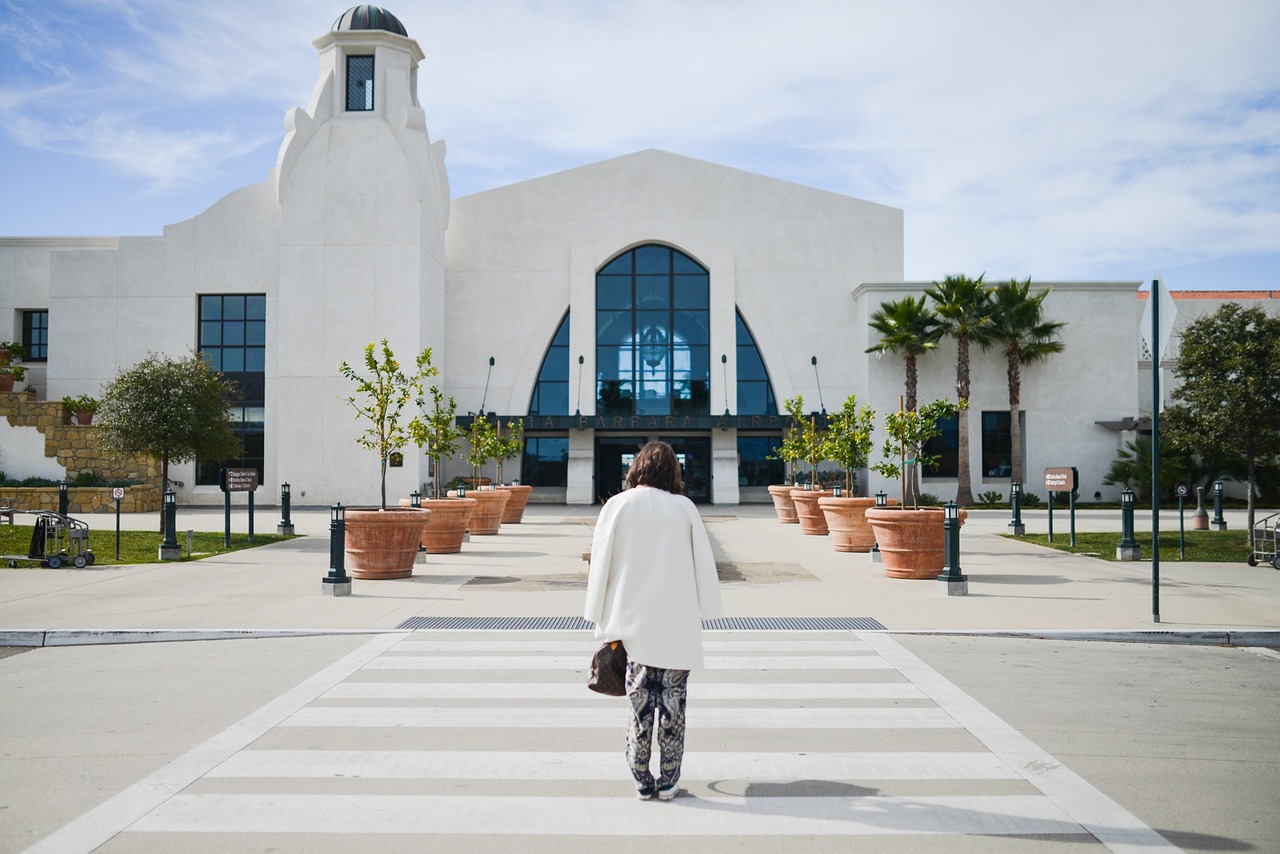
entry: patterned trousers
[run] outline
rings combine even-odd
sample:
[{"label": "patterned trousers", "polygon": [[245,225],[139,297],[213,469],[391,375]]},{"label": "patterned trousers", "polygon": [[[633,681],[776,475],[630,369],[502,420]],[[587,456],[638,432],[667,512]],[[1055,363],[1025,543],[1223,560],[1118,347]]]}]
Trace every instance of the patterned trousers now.
[{"label": "patterned trousers", "polygon": [[[642,790],[666,789],[676,785],[679,779],[684,749],[686,688],[689,671],[649,667],[632,660],[627,665],[626,683],[632,711],[627,740],[627,758],[638,789]],[[655,727],[660,756],[660,771],[656,782],[649,768]]]}]

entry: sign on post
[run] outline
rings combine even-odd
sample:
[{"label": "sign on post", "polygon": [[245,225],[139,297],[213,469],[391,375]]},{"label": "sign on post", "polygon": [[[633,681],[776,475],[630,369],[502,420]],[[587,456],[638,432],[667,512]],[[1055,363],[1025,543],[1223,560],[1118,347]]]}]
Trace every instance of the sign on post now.
[{"label": "sign on post", "polygon": [[259,484],[258,472],[256,468],[221,468],[220,473],[220,487],[224,493],[224,548],[231,548],[231,492],[247,492],[249,505],[248,538],[250,543],[254,542],[253,509],[253,494]]},{"label": "sign on post", "polygon": [[1053,541],[1052,521],[1053,497],[1055,492],[1067,492],[1069,496],[1070,518],[1070,544],[1074,548],[1076,544],[1074,505],[1074,497],[1078,482],[1078,470],[1074,467],[1052,467],[1044,469],[1044,486],[1049,495],[1048,507],[1049,519],[1049,542]]},{"label": "sign on post", "polygon": [[259,486],[257,468],[225,468],[226,475],[225,484],[223,488],[224,492],[234,492],[253,491]]}]

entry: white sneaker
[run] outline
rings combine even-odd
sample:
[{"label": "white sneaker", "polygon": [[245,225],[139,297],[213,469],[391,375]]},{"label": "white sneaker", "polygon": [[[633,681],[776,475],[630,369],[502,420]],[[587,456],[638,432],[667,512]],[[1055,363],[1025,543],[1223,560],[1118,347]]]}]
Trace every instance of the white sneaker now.
[{"label": "white sneaker", "polygon": [[669,801],[675,798],[680,790],[678,785],[673,785],[668,788],[660,788],[657,792],[657,797],[663,801]]}]

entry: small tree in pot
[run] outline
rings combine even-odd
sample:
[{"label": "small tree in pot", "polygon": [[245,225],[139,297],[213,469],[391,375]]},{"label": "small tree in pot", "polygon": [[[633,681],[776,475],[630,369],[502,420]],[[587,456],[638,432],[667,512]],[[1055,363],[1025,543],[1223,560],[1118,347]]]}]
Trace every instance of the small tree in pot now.
[{"label": "small tree in pot", "polygon": [[[423,449],[429,461],[432,480],[431,497],[423,501],[421,505],[431,510],[431,516],[421,533],[421,545],[428,554],[456,553],[460,551],[469,524],[478,502],[472,498],[447,498],[442,495],[443,482],[442,461],[457,453],[463,433],[455,424],[456,402],[452,396],[446,397],[438,386],[434,385],[416,399],[419,413],[410,423],[409,428],[414,442]],[[426,395],[432,400],[428,409]],[[408,499],[402,499],[400,504],[408,504]]]},{"label": "small tree in pot", "polygon": [[510,492],[494,489],[480,490],[481,480],[480,471],[489,461],[497,458],[504,450],[495,425],[485,415],[477,415],[472,421],[469,436],[468,462],[474,467],[472,481],[476,488],[472,495],[479,503],[472,520],[471,530],[473,534],[495,534],[499,531],[505,506],[510,497]]}]

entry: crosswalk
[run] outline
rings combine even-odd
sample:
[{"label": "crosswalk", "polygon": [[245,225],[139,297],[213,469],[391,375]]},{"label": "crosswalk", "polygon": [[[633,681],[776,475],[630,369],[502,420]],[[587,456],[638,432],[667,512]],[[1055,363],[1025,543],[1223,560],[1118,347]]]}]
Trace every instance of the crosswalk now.
[{"label": "crosswalk", "polygon": [[690,679],[687,748],[680,797],[669,803],[636,801],[623,756],[627,700],[597,696],[585,689],[585,670],[594,644],[586,632],[418,632],[383,634],[200,747],[37,845],[32,851],[368,850],[534,851],[571,849],[717,851],[848,850],[850,836],[874,841],[876,851],[1059,851],[1064,843],[1118,852],[1178,850],[885,635],[875,632],[707,632],[707,668]]}]

